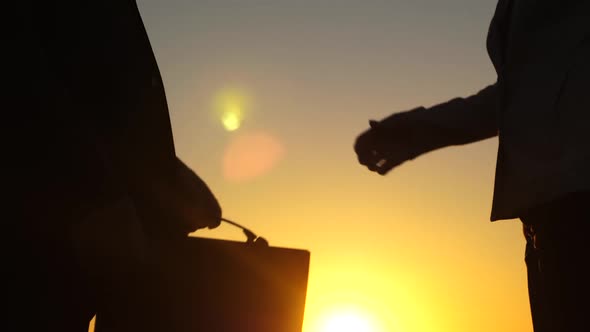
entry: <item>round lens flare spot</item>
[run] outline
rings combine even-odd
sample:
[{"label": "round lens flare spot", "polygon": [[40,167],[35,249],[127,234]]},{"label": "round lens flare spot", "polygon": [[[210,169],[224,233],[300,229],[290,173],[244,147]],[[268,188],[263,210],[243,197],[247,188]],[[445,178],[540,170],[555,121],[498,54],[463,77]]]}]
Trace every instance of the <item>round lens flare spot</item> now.
[{"label": "round lens flare spot", "polygon": [[249,107],[250,102],[245,93],[234,89],[226,89],[221,91],[215,96],[214,103],[214,108],[225,130],[230,131],[234,131],[240,128],[246,111]]},{"label": "round lens flare spot", "polygon": [[377,330],[369,317],[360,312],[350,311],[344,311],[342,312],[337,312],[333,313],[326,318],[321,326],[319,332],[377,332]]},{"label": "round lens flare spot", "polygon": [[238,114],[233,112],[228,112],[222,114],[221,120],[224,127],[227,131],[233,131],[238,130],[241,124],[241,120]]},{"label": "round lens flare spot", "polygon": [[263,132],[237,133],[225,150],[223,161],[223,170],[224,176],[228,181],[238,182],[247,181],[268,173],[276,166],[283,157],[285,153],[285,149],[279,140],[270,134]]}]

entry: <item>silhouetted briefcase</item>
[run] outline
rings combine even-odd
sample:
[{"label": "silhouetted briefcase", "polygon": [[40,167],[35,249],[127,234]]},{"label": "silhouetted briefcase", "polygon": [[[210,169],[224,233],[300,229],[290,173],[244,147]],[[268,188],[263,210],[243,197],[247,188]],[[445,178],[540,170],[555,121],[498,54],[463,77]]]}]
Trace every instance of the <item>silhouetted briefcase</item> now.
[{"label": "silhouetted briefcase", "polygon": [[[241,242],[194,237],[164,246],[158,250],[153,259],[154,272],[145,286],[145,298],[139,297],[137,310],[144,310],[143,313],[129,313],[128,317],[141,317],[144,322],[140,331],[192,332],[196,331],[215,332],[301,332],[304,311],[309,269],[310,253],[305,250],[271,247],[263,238],[257,238],[250,230],[243,228],[249,241]],[[100,322],[100,313],[97,317],[97,332],[116,331],[108,326],[110,322]]]}]

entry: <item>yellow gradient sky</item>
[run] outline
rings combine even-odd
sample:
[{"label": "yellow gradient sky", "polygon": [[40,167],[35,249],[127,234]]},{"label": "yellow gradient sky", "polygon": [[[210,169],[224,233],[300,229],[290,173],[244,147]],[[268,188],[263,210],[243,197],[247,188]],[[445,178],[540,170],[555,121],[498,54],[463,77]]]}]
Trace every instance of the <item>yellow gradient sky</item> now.
[{"label": "yellow gradient sky", "polygon": [[[523,256],[524,245],[518,220],[489,222],[497,141],[493,139],[469,146],[449,148],[415,159],[385,177],[371,174],[357,164],[352,147],[355,136],[367,127],[367,121],[420,105],[429,106],[457,96],[469,95],[496,79],[485,50],[485,38],[496,0],[139,0],[139,4],[164,80],[169,102],[177,152],[208,183],[221,202],[226,217],[246,225],[268,239],[271,245],[308,249],[312,254],[304,332],[330,332],[324,323],[334,313],[357,312],[375,325],[371,332],[516,332],[531,331]],[[219,95],[227,93],[241,95],[237,116],[220,112]],[[224,227],[214,231],[200,231],[195,234],[240,240],[239,231]]]}]

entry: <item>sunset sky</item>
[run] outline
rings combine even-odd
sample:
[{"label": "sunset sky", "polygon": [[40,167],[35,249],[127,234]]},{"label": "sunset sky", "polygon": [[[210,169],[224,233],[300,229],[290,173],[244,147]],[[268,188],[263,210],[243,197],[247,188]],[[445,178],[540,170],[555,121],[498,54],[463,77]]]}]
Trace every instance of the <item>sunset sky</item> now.
[{"label": "sunset sky", "polygon": [[[163,76],[169,103],[177,154],[208,183],[222,205],[224,216],[250,227],[275,246],[307,249],[312,253],[304,332],[331,332],[327,322],[337,316],[365,320],[374,326],[365,332],[532,332],[527,296],[524,260],[524,241],[518,220],[489,222],[497,142],[496,138],[464,147],[447,148],[408,162],[384,177],[369,172],[358,164],[352,147],[356,136],[368,126],[368,119],[376,119],[421,105],[428,106],[459,96],[468,96],[496,79],[485,49],[485,37],[497,1],[489,0],[139,0],[139,6]],[[241,233],[226,225],[215,231],[200,231],[194,234],[241,240]]]}]

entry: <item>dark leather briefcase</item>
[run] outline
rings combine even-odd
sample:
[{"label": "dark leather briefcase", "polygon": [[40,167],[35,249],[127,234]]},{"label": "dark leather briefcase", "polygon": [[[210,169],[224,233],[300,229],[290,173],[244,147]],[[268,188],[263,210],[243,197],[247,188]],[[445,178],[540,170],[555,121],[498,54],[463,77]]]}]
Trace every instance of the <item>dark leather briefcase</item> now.
[{"label": "dark leather briefcase", "polygon": [[[307,287],[310,257],[310,253],[306,250],[272,247],[263,239],[244,228],[248,241],[242,242],[193,237],[160,246],[151,259],[149,278],[138,277],[137,282],[143,290],[136,297],[137,306],[132,307],[138,312],[129,312],[125,317],[142,320],[140,331],[204,332],[301,332]],[[99,311],[96,322],[96,332],[120,331],[115,320],[102,319]]]}]

